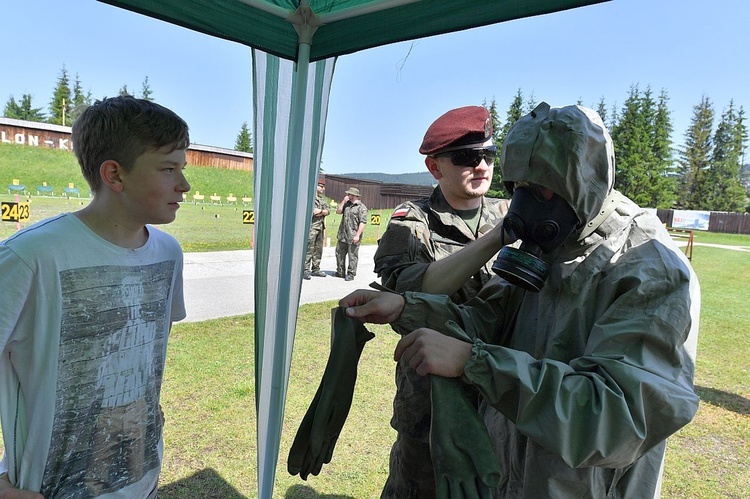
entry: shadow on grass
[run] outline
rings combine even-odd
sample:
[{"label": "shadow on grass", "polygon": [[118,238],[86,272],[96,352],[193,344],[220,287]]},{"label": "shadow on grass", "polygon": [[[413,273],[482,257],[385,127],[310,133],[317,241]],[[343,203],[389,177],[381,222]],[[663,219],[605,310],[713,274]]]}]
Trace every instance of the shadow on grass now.
[{"label": "shadow on grass", "polygon": [[701,401],[706,402],[729,411],[744,415],[750,415],[750,400],[739,395],[732,393],[707,387],[700,386],[696,385],[694,388]]},{"label": "shadow on grass", "polygon": [[355,499],[350,496],[342,495],[321,495],[318,493],[311,487],[304,485],[295,485],[287,489],[284,499]]},{"label": "shadow on grass", "polygon": [[158,487],[158,499],[173,499],[192,498],[199,497],[203,499],[247,499],[247,497],[239,492],[222,478],[214,469],[206,468],[180,480]]}]

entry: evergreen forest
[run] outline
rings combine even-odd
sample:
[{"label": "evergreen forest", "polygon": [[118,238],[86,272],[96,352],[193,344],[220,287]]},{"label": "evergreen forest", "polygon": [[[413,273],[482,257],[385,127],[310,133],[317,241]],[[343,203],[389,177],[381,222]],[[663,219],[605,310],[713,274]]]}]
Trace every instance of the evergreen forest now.
[{"label": "evergreen forest", "polygon": [[[655,94],[649,86],[644,89],[633,85],[621,106],[607,105],[603,96],[596,105],[580,103],[596,110],[612,136],[616,161],[616,188],[641,206],[655,208],[737,212],[750,212],[750,165],[746,157],[748,132],[744,108],[731,100],[718,109],[709,96],[704,95],[693,107],[690,124],[680,145],[672,141],[674,129],[668,104],[669,98],[666,89]],[[85,90],[77,73],[72,80],[64,64],[47,107],[35,107],[30,94],[24,94],[18,101],[11,94],[3,109],[3,117],[69,126],[92,101],[91,92]],[[502,117],[495,99],[481,103],[489,109],[493,120],[494,140],[501,145],[511,126],[538,104],[532,96],[525,98],[520,88]],[[252,140],[247,123],[242,123],[236,139],[235,150],[252,152]],[[502,182],[500,169],[495,167],[490,195],[496,197],[509,197]],[[151,100],[153,92],[146,76],[138,95],[132,94],[124,84],[118,91],[118,95],[132,95]]]}]

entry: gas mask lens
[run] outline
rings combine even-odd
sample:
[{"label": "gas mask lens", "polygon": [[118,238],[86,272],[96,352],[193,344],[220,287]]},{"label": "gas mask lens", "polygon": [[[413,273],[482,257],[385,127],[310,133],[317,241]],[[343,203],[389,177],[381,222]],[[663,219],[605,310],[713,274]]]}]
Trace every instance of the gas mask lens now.
[{"label": "gas mask lens", "polygon": [[526,185],[514,188],[509,210],[504,219],[503,226],[506,232],[514,238],[522,241],[521,248],[503,247],[492,268],[495,273],[512,283],[525,289],[536,292],[541,290],[549,273],[549,266],[539,257],[543,253],[548,253],[560,246],[573,231],[578,223],[576,214],[566,201],[556,194],[550,195],[538,187]]}]

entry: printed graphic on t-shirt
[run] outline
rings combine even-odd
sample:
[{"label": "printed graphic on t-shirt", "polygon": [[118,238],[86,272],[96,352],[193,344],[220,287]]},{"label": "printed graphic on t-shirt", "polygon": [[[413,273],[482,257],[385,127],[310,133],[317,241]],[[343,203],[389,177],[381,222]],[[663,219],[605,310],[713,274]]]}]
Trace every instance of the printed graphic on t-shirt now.
[{"label": "printed graphic on t-shirt", "polygon": [[174,260],[141,266],[114,266],[81,268],[61,272],[62,306],[59,360],[55,416],[51,443],[41,492],[46,497],[84,498],[116,491],[141,479],[148,471],[159,466],[158,447],[162,425],[159,407],[159,393],[162,380],[168,313],[168,296],[175,265]]}]

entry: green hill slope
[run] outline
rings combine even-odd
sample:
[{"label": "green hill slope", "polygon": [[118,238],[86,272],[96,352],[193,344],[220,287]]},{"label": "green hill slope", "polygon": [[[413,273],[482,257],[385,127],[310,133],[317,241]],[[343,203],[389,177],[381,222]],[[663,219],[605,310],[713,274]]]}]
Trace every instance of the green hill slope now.
[{"label": "green hill slope", "polygon": [[[74,183],[80,190],[83,195],[88,193],[88,187],[80,171],[75,155],[71,152],[39,147],[34,147],[12,144],[0,144],[0,193],[8,195],[6,187],[14,179],[18,179],[32,195],[36,194],[36,187],[45,181],[55,188],[55,194],[59,195],[69,183]],[[205,167],[187,166],[186,173],[192,192],[198,191],[207,196],[216,193],[224,198],[231,192],[239,198],[243,196],[253,197],[253,172]]]}]

